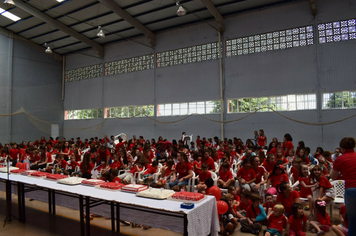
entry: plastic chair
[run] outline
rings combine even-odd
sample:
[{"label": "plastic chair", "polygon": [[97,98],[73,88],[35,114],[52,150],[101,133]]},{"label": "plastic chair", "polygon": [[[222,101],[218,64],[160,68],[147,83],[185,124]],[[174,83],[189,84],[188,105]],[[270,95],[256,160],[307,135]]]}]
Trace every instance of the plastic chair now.
[{"label": "plastic chair", "polygon": [[332,218],[332,216],[333,206],[336,204],[344,204],[345,185],[345,181],[343,180],[336,180],[331,182],[332,185],[336,196],[335,197],[334,201],[330,202],[330,218]]}]

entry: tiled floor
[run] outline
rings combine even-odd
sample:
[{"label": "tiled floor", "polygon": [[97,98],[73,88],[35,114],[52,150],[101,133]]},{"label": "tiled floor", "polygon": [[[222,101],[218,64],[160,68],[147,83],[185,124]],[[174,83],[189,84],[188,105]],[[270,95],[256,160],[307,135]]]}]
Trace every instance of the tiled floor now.
[{"label": "tiled floor", "polygon": [[[52,215],[48,214],[48,204],[38,201],[31,201],[26,197],[26,224],[21,223],[15,219],[9,223],[7,223],[5,227],[0,227],[0,236],[50,236],[69,235],[73,236],[80,235],[79,216],[79,211],[70,209],[69,208],[57,206],[57,215]],[[181,234],[161,229],[153,228],[146,230],[139,228],[132,228],[128,226],[121,225],[121,235],[141,235],[145,236],[151,235],[160,236],[167,235],[172,236],[179,235]],[[111,231],[111,221],[102,217],[96,217],[91,222],[91,235],[95,236],[98,235],[103,235],[108,236],[117,234]],[[0,190],[0,219],[4,220],[6,216],[5,207],[5,193]],[[17,196],[13,194],[13,212],[16,217],[17,214]],[[338,209],[334,209],[333,214],[333,219],[332,223],[336,224],[340,223],[338,219]],[[235,236],[242,235],[253,235],[240,232],[239,227],[238,228],[233,235]],[[307,236],[316,235],[309,232],[307,232]],[[334,233],[329,232],[325,235],[334,235]],[[263,235],[261,231],[259,235]],[[307,215],[310,212],[306,211]]]}]

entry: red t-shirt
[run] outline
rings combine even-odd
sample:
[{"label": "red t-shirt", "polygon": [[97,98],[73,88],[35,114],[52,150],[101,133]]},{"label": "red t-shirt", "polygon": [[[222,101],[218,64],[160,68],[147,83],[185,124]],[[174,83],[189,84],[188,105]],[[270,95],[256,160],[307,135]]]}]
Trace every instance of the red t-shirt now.
[{"label": "red t-shirt", "polygon": [[144,175],[149,174],[154,175],[152,174],[156,173],[156,168],[151,165],[149,165],[144,174]]},{"label": "red t-shirt", "polygon": [[258,166],[257,169],[254,169],[256,176],[256,178],[255,183],[257,184],[261,182],[262,181],[262,177],[263,175],[266,171],[266,169],[262,166]]},{"label": "red t-shirt", "polygon": [[318,179],[319,183],[319,187],[323,187],[325,189],[323,190],[328,189],[333,187],[328,179],[324,176],[320,176],[319,181]]},{"label": "red t-shirt", "polygon": [[338,157],[335,161],[333,165],[333,170],[338,171],[336,172],[341,172],[345,181],[345,188],[355,188],[356,186],[356,180],[355,176],[356,170],[356,154],[354,150],[352,149],[346,149],[341,156]]},{"label": "red t-shirt", "polygon": [[197,169],[195,168],[196,166],[200,168],[201,168],[201,163],[202,165],[201,161],[197,162],[199,161],[194,161],[194,171],[196,175],[199,175],[201,171],[201,169]]},{"label": "red t-shirt", "polygon": [[269,226],[267,227],[270,228],[275,229],[282,233],[283,229],[287,222],[286,217],[283,215],[277,217],[272,214],[271,214],[267,221]]},{"label": "red t-shirt", "polygon": [[107,148],[103,153],[100,149],[96,152],[99,154],[99,159],[102,160],[106,160],[107,155],[108,156],[111,156],[111,154],[109,150]]},{"label": "red t-shirt", "polygon": [[244,210],[247,211],[247,209],[252,203],[251,199],[250,201],[249,199],[248,204],[246,204],[242,201],[240,202],[239,207],[240,210]]},{"label": "red t-shirt", "polygon": [[226,182],[227,180],[228,182],[228,180],[233,178],[233,176],[230,170],[229,170],[225,172],[222,170],[220,170],[219,173],[219,179],[220,179]]},{"label": "red t-shirt", "polygon": [[274,175],[270,177],[272,187],[276,187],[279,184],[283,182],[288,182],[289,180],[288,176],[286,176],[288,175],[284,173],[279,175]]},{"label": "red t-shirt", "polygon": [[[284,158],[280,157],[278,157],[280,158],[276,157],[276,161],[281,161],[283,163],[288,163],[289,162],[287,158],[285,156]],[[282,161],[282,159],[283,159],[283,160]]]},{"label": "red t-shirt", "polygon": [[121,179],[118,177],[114,177],[116,178],[113,178],[112,182],[117,183],[115,182],[120,183],[121,183]]},{"label": "red t-shirt", "polygon": [[202,160],[202,163],[207,163],[208,167],[208,170],[215,170],[215,167],[214,160],[210,157],[205,161]]},{"label": "red t-shirt", "polygon": [[295,232],[302,231],[304,228],[304,226],[307,222],[307,218],[303,213],[303,215],[297,218],[294,217],[294,215],[291,215],[289,218],[288,223],[290,223],[290,230],[294,231]]},{"label": "red t-shirt", "polygon": [[205,181],[209,176],[211,178],[212,177],[211,172],[207,171],[206,173],[202,172],[200,172],[199,176],[200,182],[205,182]]},{"label": "red t-shirt", "polygon": [[[303,184],[300,184],[300,194],[299,192],[300,196],[301,197],[306,198],[310,195],[311,196],[313,196],[311,188],[306,188],[301,185]],[[298,177],[299,184],[300,183],[303,181],[306,185],[310,185],[311,184],[310,181],[309,176],[307,177]]]},{"label": "red t-shirt", "polygon": [[256,213],[256,215],[254,212],[252,208],[253,208],[253,204],[252,204],[247,208],[246,213],[246,217],[252,218],[256,218],[260,213],[261,215],[261,211],[259,207],[254,208]]},{"label": "red t-shirt", "polygon": [[79,162],[73,161],[72,160],[69,166],[71,166],[71,167],[73,171],[76,167],[76,166],[80,165],[77,163]]},{"label": "red t-shirt", "polygon": [[325,214],[325,218],[323,217],[321,213],[317,212],[317,220],[320,224],[321,225],[326,225],[331,226],[331,223],[329,215],[326,212]]},{"label": "red t-shirt", "polygon": [[293,174],[293,178],[295,181],[298,180],[299,176],[299,170],[297,169],[293,166],[291,169],[291,173]]},{"label": "red t-shirt", "polygon": [[275,161],[272,163],[265,161],[263,163],[264,168],[265,166],[266,172],[267,170],[270,174],[272,172],[273,168],[276,163]]},{"label": "red t-shirt", "polygon": [[60,167],[61,165],[61,168],[65,169],[68,164],[66,160],[62,160],[61,163]]},{"label": "red t-shirt", "polygon": [[176,165],[176,170],[179,176],[179,178],[182,178],[188,175],[188,171],[193,169],[192,168],[192,167],[190,163],[185,162],[184,161],[182,166],[182,162],[178,162]]},{"label": "red t-shirt", "polygon": [[263,136],[258,136],[257,138],[258,144],[258,146],[262,147],[266,146],[266,142],[267,138],[266,136],[262,137]]},{"label": "red t-shirt", "polygon": [[115,161],[114,163],[113,161],[111,165],[110,163],[110,168],[113,169],[120,169],[121,165],[121,162],[119,161]]},{"label": "red t-shirt", "polygon": [[346,215],[346,208],[344,204],[340,209],[339,214],[342,215],[343,219],[344,217],[344,224],[347,229],[349,228],[349,221],[347,216]]},{"label": "red t-shirt", "polygon": [[283,150],[284,149],[286,149],[285,152],[286,155],[289,155],[289,150],[294,149],[294,146],[292,142],[290,141],[285,142],[287,143],[282,143]]},{"label": "red t-shirt", "polygon": [[288,199],[284,194],[278,194],[277,197],[276,202],[280,202],[284,207],[285,209],[285,213],[290,214],[292,214],[292,206],[295,202],[295,198],[296,199],[300,197],[297,191],[293,190],[289,195]]},{"label": "red t-shirt", "polygon": [[238,176],[246,180],[247,181],[249,181],[253,179],[254,178],[256,178],[256,174],[253,168],[246,169],[245,167],[241,167],[237,174],[237,176]]},{"label": "red t-shirt", "polygon": [[9,155],[11,160],[16,159],[17,159],[17,156],[19,152],[20,154],[20,150],[18,149],[9,149]]},{"label": "red t-shirt", "polygon": [[267,208],[267,211],[269,207],[270,208],[274,209],[275,204],[273,202],[268,205],[267,206],[267,202],[266,201],[263,205],[264,208]]}]

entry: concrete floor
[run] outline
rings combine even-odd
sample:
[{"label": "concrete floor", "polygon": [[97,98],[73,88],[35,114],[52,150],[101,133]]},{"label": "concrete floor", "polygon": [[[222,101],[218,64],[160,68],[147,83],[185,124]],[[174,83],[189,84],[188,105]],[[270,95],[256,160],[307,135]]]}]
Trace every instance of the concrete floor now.
[{"label": "concrete floor", "polygon": [[[80,234],[79,215],[79,211],[59,206],[56,207],[57,215],[52,215],[48,214],[48,207],[47,203],[36,201],[30,201],[30,199],[26,198],[26,224],[20,223],[18,220],[14,219],[5,226],[0,228],[0,236],[51,236],[70,235],[75,236]],[[140,235],[144,236],[149,235],[162,236],[170,235],[168,236],[182,235],[178,233],[166,230],[155,228],[151,228],[147,230],[121,225],[121,235]],[[103,217],[95,217],[91,222],[91,236],[102,235],[108,236],[113,235],[119,235],[111,231],[111,220]],[[6,218],[5,205],[5,193],[0,190],[0,218],[2,221]],[[339,224],[338,210],[336,207],[333,211],[333,215],[332,224]],[[17,217],[17,196],[13,193],[13,214]],[[240,229],[239,225],[233,236],[243,235],[253,235],[240,232]],[[310,232],[307,232],[307,236],[316,235]],[[329,232],[325,235],[335,235],[333,232]],[[309,215],[309,211],[305,211],[305,215]],[[261,231],[260,236],[264,234]]]}]

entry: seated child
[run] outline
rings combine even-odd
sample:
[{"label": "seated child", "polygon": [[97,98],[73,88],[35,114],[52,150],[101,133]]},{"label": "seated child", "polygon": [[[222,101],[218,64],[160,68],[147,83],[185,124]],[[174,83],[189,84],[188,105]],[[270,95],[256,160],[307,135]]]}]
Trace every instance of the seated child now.
[{"label": "seated child", "polygon": [[342,223],[338,225],[333,225],[331,228],[334,233],[338,236],[347,236],[348,234],[349,221],[348,218],[346,211],[346,208],[344,204],[340,209],[339,214],[340,218]]},{"label": "seated child", "polygon": [[236,179],[239,181],[241,188],[240,188],[240,186],[237,190],[239,194],[242,190],[241,189],[242,188],[243,189],[251,192],[251,189],[254,189],[256,177],[256,174],[251,164],[251,159],[252,158],[248,157],[244,159],[243,163],[243,167],[240,168],[236,175]]},{"label": "seated child", "polygon": [[100,162],[100,164],[97,168],[97,171],[102,174],[106,172],[107,172],[106,160],[104,159],[103,158]]},{"label": "seated child", "polygon": [[235,182],[232,174],[230,170],[229,169],[229,163],[225,162],[222,164],[222,168],[219,172],[218,187],[224,188],[228,188],[229,186],[234,184]]},{"label": "seated child", "polygon": [[264,232],[264,236],[282,236],[283,227],[287,224],[287,219],[285,215],[284,214],[284,206],[280,204],[276,204],[274,207],[273,212],[271,212],[267,218],[267,223],[268,227]]},{"label": "seated child", "polygon": [[199,183],[197,185],[198,192],[201,189],[205,189],[208,187],[205,184],[205,180],[209,177],[211,178],[212,176],[210,172],[208,171],[208,167],[207,163],[203,163],[201,166],[201,171],[199,175]]},{"label": "seated child", "polygon": [[114,154],[113,157],[114,161],[110,164],[110,168],[111,170],[115,169],[119,169],[117,170],[121,169],[121,164],[120,157],[116,154]]},{"label": "seated child", "polygon": [[228,195],[228,199],[224,199],[221,201],[225,201],[228,205],[229,207],[227,212],[221,215],[220,220],[220,233],[224,235],[229,235],[233,233],[236,228],[238,223],[232,211],[231,210],[230,206],[232,202],[232,195],[230,199]]},{"label": "seated child", "polygon": [[158,163],[155,159],[155,161],[153,161],[151,165],[150,164],[144,173],[143,180],[144,178],[144,183],[148,183],[153,181],[153,173],[154,175],[157,171],[158,167]]},{"label": "seated child", "polygon": [[263,208],[260,204],[261,200],[260,196],[256,194],[251,194],[250,198],[252,202],[252,204],[247,208],[246,215],[246,219],[244,219],[240,221],[241,225],[241,231],[258,235],[262,227],[262,222],[266,220],[267,218],[266,214]]},{"label": "seated child", "polygon": [[239,205],[239,211],[242,215],[246,216],[246,212],[248,207],[252,204],[252,201],[250,199],[251,193],[248,191],[243,191],[241,194],[241,201]]},{"label": "seated child", "polygon": [[126,172],[125,173],[118,176],[119,179],[120,177],[121,182],[125,184],[129,184],[133,181],[135,173],[138,172],[142,171],[143,165],[144,167],[145,162],[141,161],[134,166],[132,168],[130,171]]},{"label": "seated child", "polygon": [[71,155],[71,160],[69,166],[70,167],[68,171],[70,175],[71,174],[76,170],[74,169],[78,166],[79,166],[78,162],[76,161],[76,157],[73,155]]},{"label": "seated child", "polygon": [[318,236],[322,235],[326,235],[324,234],[329,231],[331,224],[330,218],[328,214],[326,212],[326,202],[324,201],[319,200],[315,200],[315,208],[317,212],[317,221],[310,221],[310,225],[316,229],[317,230],[317,234]]},{"label": "seated child", "polygon": [[265,211],[268,216],[272,211],[273,210],[275,205],[273,201],[273,196],[271,194],[267,193],[265,195],[265,201],[266,201],[263,205]]},{"label": "seated child", "polygon": [[307,218],[304,214],[303,210],[303,206],[299,203],[294,203],[292,206],[292,215],[289,217],[288,222],[286,228],[285,236],[305,236],[306,234],[306,228],[308,219]]}]

